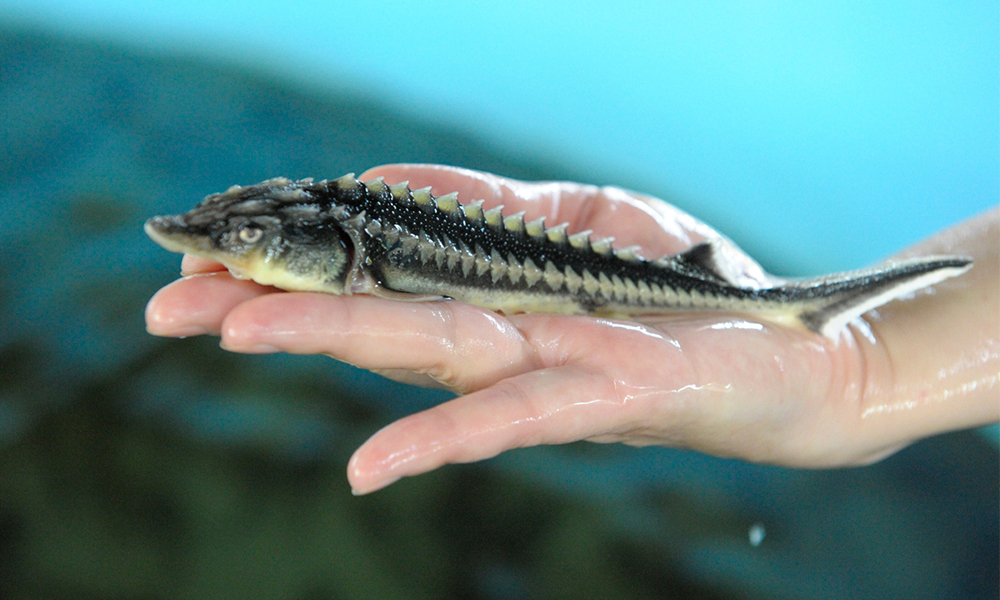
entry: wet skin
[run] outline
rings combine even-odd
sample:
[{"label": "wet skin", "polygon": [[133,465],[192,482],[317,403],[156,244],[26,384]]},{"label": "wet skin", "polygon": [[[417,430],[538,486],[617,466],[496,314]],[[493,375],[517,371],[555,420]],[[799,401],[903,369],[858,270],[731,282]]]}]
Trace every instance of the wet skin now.
[{"label": "wet skin", "polygon": [[[447,387],[462,396],[396,422],[376,433],[352,456],[347,473],[354,491],[362,494],[448,463],[478,461],[512,448],[584,440],[690,448],[717,455],[799,467],[829,467],[876,461],[921,437],[996,421],[1000,415],[1000,294],[999,289],[1000,210],[994,210],[928,240],[901,255],[948,254],[972,255],[977,265],[966,274],[877,309],[848,327],[836,342],[807,331],[794,330],[739,315],[693,314],[639,322],[556,315],[502,315],[456,301],[408,303],[370,297],[284,292],[233,278],[217,263],[185,256],[182,278],[161,290],[147,305],[147,327],[155,336],[221,335],[223,348],[239,352],[321,353],[408,383]],[[641,245],[648,256],[674,253],[716,234],[709,227],[665,204],[616,189],[564,184],[527,184],[480,173],[433,166],[398,165],[378,168],[360,176],[364,181],[382,175],[391,183],[409,179],[411,187],[432,186],[434,195],[458,190],[461,198],[485,198],[485,209],[503,203],[508,211],[527,210],[526,219],[541,217],[616,238],[616,245]],[[749,279],[759,281],[767,277],[751,259],[736,252]]]}]

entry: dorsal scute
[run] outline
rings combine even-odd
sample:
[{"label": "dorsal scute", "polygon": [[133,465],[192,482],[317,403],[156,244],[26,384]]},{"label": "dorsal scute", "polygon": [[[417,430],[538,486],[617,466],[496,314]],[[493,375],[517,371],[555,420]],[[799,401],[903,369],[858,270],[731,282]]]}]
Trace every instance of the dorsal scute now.
[{"label": "dorsal scute", "polygon": [[407,180],[394,185],[389,185],[389,190],[393,198],[399,202],[406,203],[412,200]]},{"label": "dorsal scute", "polygon": [[276,203],[285,204],[293,204],[301,202],[305,193],[302,187],[285,187],[285,188],[273,190],[269,194],[270,200]]},{"label": "dorsal scute", "polygon": [[456,191],[448,194],[437,197],[434,200],[437,209],[444,213],[451,215],[458,215],[459,207],[458,197]]},{"label": "dorsal scute", "polygon": [[503,224],[505,229],[509,232],[516,233],[523,232],[525,227],[524,218],[525,211],[520,211],[518,212],[503,218]]},{"label": "dorsal scute", "polygon": [[613,252],[618,259],[628,262],[637,262],[641,259],[638,253],[641,251],[641,247],[637,245],[632,245],[627,247],[618,249]]},{"label": "dorsal scute", "polygon": [[545,216],[524,223],[524,230],[530,237],[539,238],[545,236],[546,230],[544,226]]},{"label": "dorsal scute", "polygon": [[572,247],[583,250],[589,249],[590,245],[590,235],[592,234],[592,230],[585,230],[568,236],[568,242]]},{"label": "dorsal scute", "polygon": [[430,192],[432,188],[428,187],[421,188],[411,191],[412,198],[415,204],[423,208],[432,208],[434,205],[434,199]]},{"label": "dorsal scute", "polygon": [[603,255],[610,255],[612,252],[612,243],[615,237],[607,237],[597,240],[591,241],[591,248],[595,253]]},{"label": "dorsal scute", "polygon": [[[257,186],[275,188],[279,187],[283,187],[293,184],[292,180],[286,177],[275,177],[264,181]],[[238,185],[233,187],[239,187]]]},{"label": "dorsal scute", "polygon": [[357,188],[359,184],[358,180],[355,177],[355,173],[349,173],[332,181],[338,189],[344,190],[348,190]]},{"label": "dorsal scute", "polygon": [[499,205],[495,207],[484,211],[484,219],[488,225],[497,228],[503,227],[503,218],[502,211],[503,205]]},{"label": "dorsal scute", "polygon": [[375,194],[381,193],[387,189],[385,182],[383,177],[379,177],[369,181],[363,183],[370,193]]},{"label": "dorsal scute", "polygon": [[549,241],[556,244],[567,244],[567,231],[569,224],[564,222],[558,225],[546,229],[545,234]]},{"label": "dorsal scute", "polygon": [[483,214],[484,212],[482,208],[483,200],[480,199],[460,207],[464,215],[469,221],[478,223],[483,220]]}]

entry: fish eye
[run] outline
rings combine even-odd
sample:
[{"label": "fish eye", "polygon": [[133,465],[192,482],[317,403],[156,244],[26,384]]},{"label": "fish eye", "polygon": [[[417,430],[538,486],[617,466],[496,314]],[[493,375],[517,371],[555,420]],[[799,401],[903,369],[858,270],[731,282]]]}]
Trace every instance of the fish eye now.
[{"label": "fish eye", "polygon": [[259,241],[263,235],[262,229],[254,226],[247,225],[240,228],[238,236],[241,241],[248,244],[253,244]]}]

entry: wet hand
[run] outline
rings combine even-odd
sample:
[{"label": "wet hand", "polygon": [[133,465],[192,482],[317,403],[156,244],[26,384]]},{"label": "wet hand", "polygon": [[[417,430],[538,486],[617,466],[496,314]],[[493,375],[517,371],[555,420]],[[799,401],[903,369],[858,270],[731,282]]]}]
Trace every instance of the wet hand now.
[{"label": "wet hand", "polygon": [[[638,322],[552,315],[501,315],[461,302],[395,302],[371,297],[282,292],[233,278],[217,263],[185,257],[183,272],[193,274],[162,289],[147,306],[148,330],[157,335],[221,334],[223,347],[237,352],[321,353],[405,382],[445,387],[461,394],[458,398],[391,424],[374,435],[352,456],[347,473],[355,492],[364,493],[448,463],[478,461],[512,448],[583,440],[692,448],[712,454],[794,466],[832,466],[873,461],[913,439],[907,427],[888,431],[876,407],[889,405],[894,393],[893,368],[876,328],[860,323],[845,332],[837,344],[815,334],[730,315],[695,314]],[[404,166],[381,167],[362,176],[365,180],[382,175],[391,183],[408,179],[412,187],[433,186],[434,195],[457,190],[464,201],[485,198],[485,208],[504,203],[507,214],[525,209],[529,220],[543,215],[550,224],[570,222],[572,231],[594,229],[596,238],[614,234],[620,246],[639,244],[648,258],[682,250],[718,233],[670,205],[621,190],[564,183],[522,183],[480,173],[442,167]],[[747,255],[728,245],[729,268],[743,272],[746,285],[765,285],[769,278]]]}]

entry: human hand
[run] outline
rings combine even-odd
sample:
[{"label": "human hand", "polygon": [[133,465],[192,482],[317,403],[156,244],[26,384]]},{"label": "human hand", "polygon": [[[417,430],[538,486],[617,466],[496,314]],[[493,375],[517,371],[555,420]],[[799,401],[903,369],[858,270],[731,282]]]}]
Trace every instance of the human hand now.
[{"label": "human hand", "polygon": [[[287,293],[233,278],[217,263],[185,256],[183,272],[205,276],[183,278],[160,291],[147,306],[147,329],[157,335],[221,334],[223,347],[237,352],[321,353],[402,381],[443,386],[460,394],[458,398],[391,424],[374,435],[352,456],[347,474],[356,493],[372,492],[402,477],[422,473],[448,463],[478,461],[512,448],[583,440],[690,448],[716,455],[791,466],[824,467],[871,462],[924,435],[996,420],[996,407],[982,399],[997,392],[1000,348],[996,287],[997,258],[984,257],[997,235],[997,212],[985,217],[976,232],[920,250],[973,255],[978,266],[964,277],[937,285],[935,293],[893,303],[848,328],[836,343],[818,335],[736,315],[692,313],[635,322],[576,316],[529,314],[503,316],[459,301],[397,302],[366,296]],[[446,167],[398,165],[369,170],[361,179],[383,176],[391,183],[408,179],[412,187],[433,186],[434,195],[458,190],[463,201],[484,198],[486,208],[504,203],[507,214],[526,209],[526,220],[544,216],[549,224],[569,222],[572,230],[594,229],[594,238],[615,234],[618,246],[640,245],[648,259],[679,251],[718,233],[670,205],[621,190],[564,183],[527,183]],[[724,254],[747,286],[767,285],[771,280],[750,258],[729,244]]]}]

